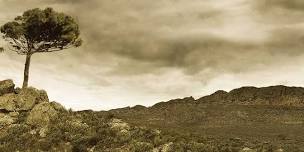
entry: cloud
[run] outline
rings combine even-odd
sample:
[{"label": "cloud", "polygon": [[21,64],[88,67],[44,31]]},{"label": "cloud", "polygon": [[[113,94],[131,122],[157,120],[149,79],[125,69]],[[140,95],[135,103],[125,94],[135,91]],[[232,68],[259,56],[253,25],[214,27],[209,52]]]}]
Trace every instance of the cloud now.
[{"label": "cloud", "polygon": [[[2,1],[3,6],[7,5],[14,8],[11,12],[20,13],[26,9],[33,7],[44,7],[51,6],[60,11],[66,12],[76,17],[80,24],[85,43],[81,49],[68,54],[72,57],[59,67],[63,71],[70,67],[70,70],[79,68],[80,65],[68,64],[75,61],[91,66],[102,65],[107,69],[99,73],[125,76],[160,72],[167,68],[176,68],[181,69],[187,74],[197,74],[204,70],[232,72],[243,72],[255,68],[257,62],[265,64],[276,60],[268,60],[281,53],[286,54],[302,53],[299,51],[303,46],[298,44],[301,40],[300,28],[288,27],[288,28],[272,23],[270,28],[257,22],[261,20],[265,21],[270,18],[278,22],[283,23],[282,19],[276,17],[277,9],[288,15],[301,12],[298,8],[302,6],[302,2],[294,0],[289,1],[277,0],[270,1],[260,0],[251,4],[246,0],[234,0],[228,3],[221,0],[215,2],[211,1],[181,0],[161,0],[156,3],[148,0],[137,0],[123,1],[119,0],[111,1],[106,1],[92,0],[88,1],[72,0],[48,0],[44,1],[32,0],[28,0],[22,5],[17,5],[18,1],[13,0],[11,1]],[[263,12],[268,12],[267,16],[259,16]],[[41,58],[47,62],[47,58],[39,57],[37,60]],[[255,10],[259,11],[257,14],[251,13]],[[250,34],[245,34],[242,32],[250,32]]]},{"label": "cloud", "polygon": [[285,24],[295,24],[302,23],[304,20],[302,16],[304,15],[304,1],[298,0],[257,0],[253,2],[253,9],[258,12],[259,17],[259,21],[266,23]]},{"label": "cloud", "polygon": [[304,2],[301,0],[258,0],[257,2],[259,6],[269,10],[272,9],[285,9],[291,11],[304,11]]},{"label": "cloud", "polygon": [[303,54],[304,44],[303,45],[304,39],[304,26],[295,26],[287,27],[289,26],[286,26],[282,27],[274,28],[271,32],[271,36],[267,42],[265,42],[265,46],[268,51],[273,54],[283,54],[291,56],[297,56]]}]

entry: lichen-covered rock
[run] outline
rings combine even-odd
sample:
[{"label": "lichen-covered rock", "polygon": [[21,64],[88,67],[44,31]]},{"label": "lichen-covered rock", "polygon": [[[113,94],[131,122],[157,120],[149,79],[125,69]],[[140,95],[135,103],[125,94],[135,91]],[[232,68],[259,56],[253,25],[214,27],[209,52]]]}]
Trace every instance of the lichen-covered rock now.
[{"label": "lichen-covered rock", "polygon": [[15,84],[14,84],[12,80],[3,80],[5,81],[0,81],[0,96],[5,95],[3,94],[13,93],[14,91]]},{"label": "lichen-covered rock", "polygon": [[16,95],[14,94],[4,94],[6,95],[0,96],[0,108],[1,110],[10,111],[16,111],[17,107],[16,99]]},{"label": "lichen-covered rock", "polygon": [[10,115],[2,113],[0,113],[0,127],[7,126],[12,124],[16,122],[17,120],[18,119],[10,116]]},{"label": "lichen-covered rock", "polygon": [[43,102],[41,103],[36,105],[30,112],[26,120],[27,124],[37,126],[47,126],[52,118],[53,118],[57,117],[58,113],[49,102]]},{"label": "lichen-covered rock", "polygon": [[10,111],[9,116],[17,118],[19,116],[19,112],[11,112]]},{"label": "lichen-covered rock", "polygon": [[52,105],[55,110],[60,111],[66,111],[65,107],[61,105],[61,104],[54,101],[50,103]]},{"label": "lichen-covered rock", "polygon": [[38,90],[34,88],[28,88],[26,89],[22,89],[19,94],[12,93],[3,95],[4,96],[0,96],[0,109],[8,111],[28,111],[32,109],[35,105],[44,102],[49,102],[47,94],[44,90]]},{"label": "lichen-covered rock", "polygon": [[20,93],[17,96],[17,102],[16,102],[18,106],[18,110],[24,110],[26,111],[32,109],[35,105],[43,102],[47,102],[49,101],[48,98],[46,91],[42,90],[38,90],[34,88],[29,88],[25,89],[22,89]]}]

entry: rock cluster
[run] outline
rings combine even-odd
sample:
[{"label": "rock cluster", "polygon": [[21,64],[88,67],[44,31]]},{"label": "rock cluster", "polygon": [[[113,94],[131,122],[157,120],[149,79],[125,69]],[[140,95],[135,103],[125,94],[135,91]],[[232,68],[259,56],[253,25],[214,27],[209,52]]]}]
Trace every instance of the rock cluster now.
[{"label": "rock cluster", "polygon": [[48,96],[45,90],[38,90],[34,88],[30,87],[25,89],[15,88],[15,85],[12,80],[5,80],[0,82],[0,128],[14,124],[19,118],[20,113],[26,113],[27,116],[25,118],[26,124],[34,126],[46,126],[52,118],[57,117],[58,111],[65,110],[63,106],[58,103],[54,102],[49,102]]}]

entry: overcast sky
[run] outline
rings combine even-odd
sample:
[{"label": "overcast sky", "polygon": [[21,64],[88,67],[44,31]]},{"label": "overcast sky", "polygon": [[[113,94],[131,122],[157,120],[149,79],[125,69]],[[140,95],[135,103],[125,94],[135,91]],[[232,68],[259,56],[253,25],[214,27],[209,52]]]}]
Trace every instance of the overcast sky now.
[{"label": "overcast sky", "polygon": [[[84,43],[82,47],[49,54],[35,54],[32,59],[32,63],[30,71],[30,85],[47,91],[50,99],[61,103],[68,108],[72,108],[76,110],[87,109],[103,110],[128,106],[133,106],[139,104],[149,106],[161,101],[189,96],[200,97],[221,89],[226,91],[243,86],[260,86],[277,85],[304,86],[304,0],[298,0],[161,0],[155,1],[149,0],[0,0],[0,24],[10,21],[16,16],[29,9],[51,7],[58,11],[66,13],[76,18],[80,25],[81,33]],[[12,78],[20,87],[23,74],[24,56],[20,56],[11,52],[0,53],[0,79]],[[0,39],[0,45],[4,46],[7,44]]]}]

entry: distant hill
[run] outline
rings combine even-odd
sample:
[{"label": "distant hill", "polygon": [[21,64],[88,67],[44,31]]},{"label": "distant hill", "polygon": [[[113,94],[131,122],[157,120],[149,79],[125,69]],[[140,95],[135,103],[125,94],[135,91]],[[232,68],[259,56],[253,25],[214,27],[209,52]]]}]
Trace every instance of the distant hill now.
[{"label": "distant hill", "polygon": [[304,120],[304,88],[298,87],[274,86],[260,88],[252,87],[243,87],[227,92],[221,90],[207,96],[202,97],[196,100],[192,97],[187,97],[183,99],[176,99],[165,102],[158,103],[150,107],[139,106],[110,110],[111,113],[129,123],[139,126],[146,126],[152,128],[157,128],[169,132],[178,133],[182,135],[189,135],[189,133],[198,136],[205,136],[223,140],[233,138],[239,138],[249,143],[253,143],[256,141],[262,141],[268,143],[274,143],[288,149],[290,146],[297,151],[304,151]]},{"label": "distant hill", "polygon": [[279,105],[292,106],[303,107],[304,105],[304,88],[298,87],[288,87],[280,85],[278,86],[274,86],[258,88],[254,87],[244,87],[232,90],[233,91],[228,92],[222,91],[223,90],[218,91],[213,94],[201,98],[196,101],[197,102],[211,103],[214,102],[217,104],[228,104],[251,105]]}]

